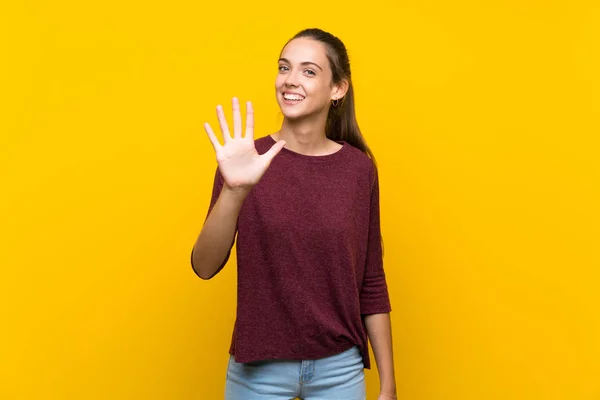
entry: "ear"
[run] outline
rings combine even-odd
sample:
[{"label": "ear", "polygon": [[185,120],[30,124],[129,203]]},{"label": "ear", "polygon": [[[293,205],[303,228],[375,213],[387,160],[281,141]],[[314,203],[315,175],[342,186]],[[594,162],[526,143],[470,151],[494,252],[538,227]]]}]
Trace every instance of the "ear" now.
[{"label": "ear", "polygon": [[343,79],[339,84],[333,86],[332,94],[331,96],[331,100],[339,100],[343,98],[346,94],[348,90],[349,86],[349,83],[347,79]]}]

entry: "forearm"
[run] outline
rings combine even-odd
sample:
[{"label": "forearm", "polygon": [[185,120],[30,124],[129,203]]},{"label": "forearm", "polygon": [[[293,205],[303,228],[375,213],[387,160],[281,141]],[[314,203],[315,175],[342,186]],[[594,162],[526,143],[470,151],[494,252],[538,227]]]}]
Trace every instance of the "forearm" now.
[{"label": "forearm", "polygon": [[370,341],[372,346],[375,359],[379,373],[380,385],[380,393],[392,396],[396,396],[396,385],[394,369],[391,322],[390,313],[381,313],[379,314],[365,315],[365,324]]},{"label": "forearm", "polygon": [[205,222],[194,246],[193,253],[193,268],[200,277],[204,279],[211,277],[223,262],[233,243],[237,221],[241,207],[249,191],[245,189],[230,189],[225,185],[222,189],[220,195]]}]

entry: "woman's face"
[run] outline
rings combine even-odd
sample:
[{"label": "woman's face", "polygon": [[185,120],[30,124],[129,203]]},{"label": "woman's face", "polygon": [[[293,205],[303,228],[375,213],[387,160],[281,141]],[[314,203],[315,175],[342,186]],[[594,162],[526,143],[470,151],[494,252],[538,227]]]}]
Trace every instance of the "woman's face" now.
[{"label": "woman's face", "polygon": [[326,54],[325,45],[318,41],[306,38],[298,38],[290,41],[283,49],[278,64],[278,73],[275,84],[277,101],[284,116],[290,120],[322,113],[327,113],[333,96],[336,91],[331,84],[332,74]]}]

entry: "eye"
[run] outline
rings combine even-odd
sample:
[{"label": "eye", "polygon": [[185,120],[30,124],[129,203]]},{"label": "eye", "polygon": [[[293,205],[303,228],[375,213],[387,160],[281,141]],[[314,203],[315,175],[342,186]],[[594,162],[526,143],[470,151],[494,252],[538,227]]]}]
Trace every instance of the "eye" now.
[{"label": "eye", "polygon": [[310,75],[316,75],[315,71],[311,70],[312,69],[308,69],[304,71],[308,72]]},{"label": "eye", "polygon": [[279,67],[279,71],[283,71],[287,70],[287,66],[283,65],[280,65]]}]

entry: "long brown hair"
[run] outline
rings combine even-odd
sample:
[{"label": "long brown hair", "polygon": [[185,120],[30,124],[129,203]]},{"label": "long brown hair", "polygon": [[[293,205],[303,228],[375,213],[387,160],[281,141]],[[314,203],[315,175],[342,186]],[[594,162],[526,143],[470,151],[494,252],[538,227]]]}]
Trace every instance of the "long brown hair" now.
[{"label": "long brown hair", "polygon": [[356,119],[353,84],[352,84],[350,64],[348,54],[344,43],[338,38],[330,33],[317,28],[309,28],[301,31],[294,35],[286,44],[292,40],[298,38],[309,38],[323,43],[327,49],[326,53],[332,72],[332,84],[340,84],[345,78],[348,82],[348,89],[346,95],[340,100],[338,106],[330,106],[326,123],[326,135],[329,139],[345,141],[362,151],[370,157],[376,166],[375,158],[362,135]]}]

